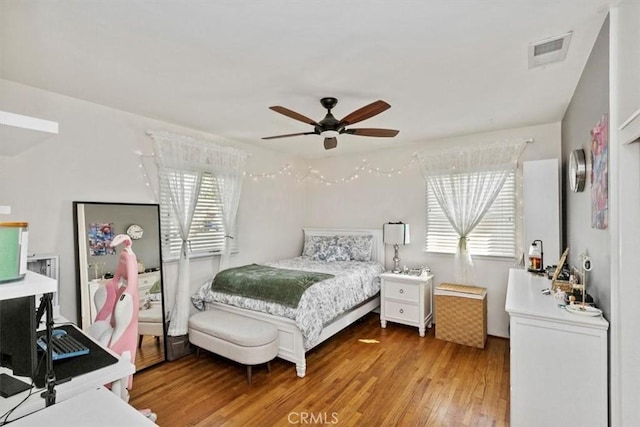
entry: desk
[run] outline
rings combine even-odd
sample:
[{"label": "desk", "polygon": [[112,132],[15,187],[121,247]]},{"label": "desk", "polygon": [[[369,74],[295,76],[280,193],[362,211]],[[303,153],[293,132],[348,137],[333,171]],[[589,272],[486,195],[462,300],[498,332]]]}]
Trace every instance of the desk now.
[{"label": "desk", "polygon": [[0,284],[0,300],[5,300],[40,294],[56,292],[57,290],[57,281],[39,274],[27,270],[24,280]]},{"label": "desk", "polygon": [[[127,360],[121,358],[110,350],[104,349],[117,358],[119,362],[73,378],[70,381],[56,386],[56,405],[74,396],[79,395],[89,390],[95,389],[119,379],[123,378],[135,373],[135,366]],[[40,395],[46,388],[34,388],[32,393],[24,403],[17,407],[9,418],[10,421],[45,408],[45,401]],[[20,403],[30,392],[26,391],[7,398],[0,397],[0,417],[9,410]],[[56,318],[54,321],[56,325],[67,322],[65,318]],[[15,377],[30,384],[32,379],[24,377]],[[0,368],[0,373],[4,373],[11,374],[11,371],[5,368]]]},{"label": "desk", "polygon": [[87,426],[100,427],[124,426],[134,427],[157,426],[151,421],[118,397],[103,387],[90,390],[32,414],[11,423],[10,427],[29,427],[38,426],[59,427],[83,427]]}]

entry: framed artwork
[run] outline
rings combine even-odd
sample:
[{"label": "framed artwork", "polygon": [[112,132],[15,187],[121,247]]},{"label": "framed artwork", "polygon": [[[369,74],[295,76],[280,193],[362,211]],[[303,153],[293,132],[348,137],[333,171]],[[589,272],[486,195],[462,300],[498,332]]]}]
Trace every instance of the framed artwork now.
[{"label": "framed artwork", "polygon": [[591,160],[592,164],[591,177],[591,218],[592,228],[599,229],[608,229],[608,125],[607,116],[603,115],[601,119],[598,123],[591,131]]},{"label": "framed artwork", "polygon": [[113,223],[103,222],[101,223],[90,223],[88,232],[89,246],[89,255],[94,256],[111,255],[116,254],[116,249],[109,245],[115,236],[113,229]]}]

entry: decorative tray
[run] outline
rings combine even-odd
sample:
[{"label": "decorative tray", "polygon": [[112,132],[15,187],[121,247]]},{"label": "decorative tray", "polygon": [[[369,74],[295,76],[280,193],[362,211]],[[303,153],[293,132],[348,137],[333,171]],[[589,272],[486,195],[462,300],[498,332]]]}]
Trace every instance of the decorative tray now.
[{"label": "decorative tray", "polygon": [[602,315],[602,310],[588,305],[576,304],[572,304],[570,305],[566,305],[565,308],[569,313],[585,316],[594,317],[598,317]]}]

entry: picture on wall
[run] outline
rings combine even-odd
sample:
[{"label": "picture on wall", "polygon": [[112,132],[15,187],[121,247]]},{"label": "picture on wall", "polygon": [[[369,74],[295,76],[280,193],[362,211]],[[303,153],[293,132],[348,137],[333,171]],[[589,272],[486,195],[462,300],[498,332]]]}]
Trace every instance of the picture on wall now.
[{"label": "picture on wall", "polygon": [[591,178],[591,208],[592,228],[599,229],[608,229],[608,129],[607,116],[603,115],[600,121],[591,131],[591,159],[592,163]]},{"label": "picture on wall", "polygon": [[102,222],[100,223],[91,223],[88,230],[89,248],[89,255],[94,256],[111,255],[116,254],[116,249],[109,245],[115,236],[113,224],[114,223]]}]

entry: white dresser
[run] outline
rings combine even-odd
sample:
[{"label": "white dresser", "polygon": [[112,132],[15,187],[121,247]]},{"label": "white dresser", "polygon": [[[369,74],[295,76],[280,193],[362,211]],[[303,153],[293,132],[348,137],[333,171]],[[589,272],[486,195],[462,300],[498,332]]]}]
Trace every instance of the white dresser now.
[{"label": "white dresser", "polygon": [[510,269],[505,309],[510,315],[510,335],[511,425],[519,427],[558,426],[567,427],[608,426],[607,341],[608,322],[603,317],[589,317],[570,313],[557,305],[561,302],[550,295],[545,295],[540,291],[551,286],[551,281],[519,269]]},{"label": "white dresser", "polygon": [[380,275],[381,281],[381,308],[380,319],[382,328],[386,328],[387,321],[418,327],[420,336],[425,337],[425,327],[432,327],[432,285],[433,275],[425,273],[419,276],[413,276],[406,274],[398,274],[387,272]]},{"label": "white dresser", "polygon": [[159,270],[154,272],[147,272],[138,274],[138,287],[139,297],[142,302],[145,297],[156,282],[160,281],[160,274]]}]

